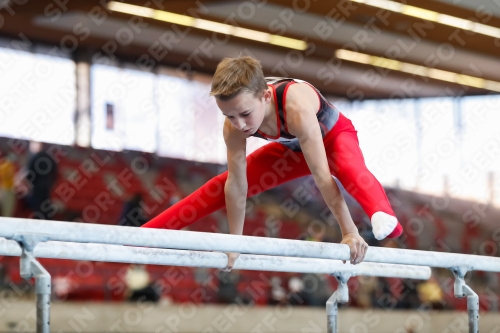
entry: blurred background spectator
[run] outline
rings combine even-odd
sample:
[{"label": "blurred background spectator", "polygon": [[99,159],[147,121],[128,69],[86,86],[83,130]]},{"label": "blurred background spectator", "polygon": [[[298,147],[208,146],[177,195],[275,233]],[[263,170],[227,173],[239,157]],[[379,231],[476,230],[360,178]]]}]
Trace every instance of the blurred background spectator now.
[{"label": "blurred background spectator", "polygon": [[15,173],[14,154],[12,153],[5,155],[0,149],[0,215],[2,216],[9,217],[13,216],[16,198],[14,190],[15,177]]},{"label": "blurred background spectator", "polygon": [[272,305],[285,304],[287,299],[287,295],[286,291],[283,287],[281,278],[277,276],[272,276],[270,282],[271,280],[271,290],[270,297],[268,303],[268,304]]},{"label": "blurred background spectator", "polygon": [[327,299],[332,295],[334,291],[330,287],[327,279],[328,275],[322,274],[304,274],[302,277],[302,281],[304,286],[303,290],[304,294],[303,293],[304,300],[306,305],[315,306],[325,306]]},{"label": "blurred background spectator", "polygon": [[433,275],[430,279],[420,282],[417,287],[418,294],[419,300],[420,298],[421,303],[428,305],[430,309],[439,310],[444,309],[446,303],[443,297],[443,292],[436,278]]},{"label": "blurred background spectator", "polygon": [[118,225],[125,226],[134,226],[139,227],[148,221],[144,214],[142,206],[144,204],[142,194],[136,192],[129,200],[125,202],[122,212],[119,219]]},{"label": "blurred background spectator", "polygon": [[235,303],[236,299],[238,296],[238,291],[237,287],[240,279],[240,273],[236,270],[232,270],[229,272],[221,271],[217,273],[218,281],[217,299],[218,303],[229,304]]},{"label": "blurred background spectator", "polygon": [[134,302],[158,302],[162,296],[158,292],[153,286],[150,280],[150,276],[144,265],[130,265],[127,270],[125,275],[125,279],[127,288],[126,295],[127,300]]},{"label": "blurred background spectator", "polygon": [[33,217],[37,219],[42,219],[46,220],[53,217],[56,213],[56,209],[51,202],[51,191],[58,177],[58,167],[56,162],[52,156],[48,152],[49,145],[39,142],[32,141],[30,144],[30,149],[31,155],[28,159],[26,180],[30,191],[26,197],[26,201],[34,213]]},{"label": "blurred background spectator", "polygon": [[289,293],[287,296],[289,305],[306,305],[305,302],[306,297],[305,295],[304,288],[304,284],[301,278],[299,277],[295,276],[291,278],[290,278],[288,282],[288,287]]}]

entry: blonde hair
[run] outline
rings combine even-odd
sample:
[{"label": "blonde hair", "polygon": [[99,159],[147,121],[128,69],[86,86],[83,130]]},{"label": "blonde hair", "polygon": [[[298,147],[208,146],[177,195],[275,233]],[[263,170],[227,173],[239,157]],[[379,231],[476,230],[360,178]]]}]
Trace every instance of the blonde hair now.
[{"label": "blonde hair", "polygon": [[256,95],[267,89],[267,84],[265,80],[260,62],[254,58],[249,56],[239,56],[241,57],[229,58],[224,58],[218,65],[213,78],[210,94],[210,96],[214,96],[218,99],[225,101],[229,100],[233,98],[242,91],[246,91],[254,93]]}]

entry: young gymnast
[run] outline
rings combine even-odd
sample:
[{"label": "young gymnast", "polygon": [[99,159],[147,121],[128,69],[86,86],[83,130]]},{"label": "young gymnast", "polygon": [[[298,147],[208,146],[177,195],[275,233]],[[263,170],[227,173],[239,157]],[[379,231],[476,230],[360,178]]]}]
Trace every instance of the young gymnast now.
[{"label": "young gymnast", "polygon": [[[371,220],[374,235],[378,239],[398,237],[402,232],[402,228],[394,214],[383,188],[366,166],[359,145],[356,132],[351,122],[321,95],[315,87],[301,80],[286,78],[265,78],[260,63],[252,57],[244,56],[233,58],[227,58],[220,62],[214,75],[210,95],[215,96],[217,105],[226,117],[223,129],[223,134],[227,149],[228,170],[208,181],[205,185],[154,218],[141,227],[154,228],[180,229],[226,205],[230,234],[242,235],[245,216],[245,203],[247,198],[288,181],[311,174],[327,205],[340,225],[343,243],[350,247],[350,262],[355,265],[363,260],[368,246],[360,235],[351,217],[343,197],[332,175],[336,177],[361,206]],[[250,135],[272,141],[246,157],[246,140]],[[231,269],[239,254],[229,253],[227,270]]]}]

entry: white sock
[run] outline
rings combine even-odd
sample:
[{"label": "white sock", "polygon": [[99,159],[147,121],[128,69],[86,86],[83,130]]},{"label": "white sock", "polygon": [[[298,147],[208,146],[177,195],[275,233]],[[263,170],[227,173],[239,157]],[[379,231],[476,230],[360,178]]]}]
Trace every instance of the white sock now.
[{"label": "white sock", "polygon": [[378,211],[372,215],[371,220],[374,235],[376,239],[381,240],[388,236],[396,227],[398,223],[397,218],[388,214],[384,212]]}]

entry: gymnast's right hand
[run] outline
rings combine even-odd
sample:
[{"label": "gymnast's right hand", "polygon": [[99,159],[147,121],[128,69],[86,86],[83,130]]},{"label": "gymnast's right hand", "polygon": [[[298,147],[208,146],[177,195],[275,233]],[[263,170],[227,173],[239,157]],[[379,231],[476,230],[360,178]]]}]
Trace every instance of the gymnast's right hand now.
[{"label": "gymnast's right hand", "polygon": [[239,257],[240,253],[232,252],[226,253],[227,257],[228,255],[228,262],[227,266],[221,271],[229,272],[233,268],[234,264],[238,257]]}]

